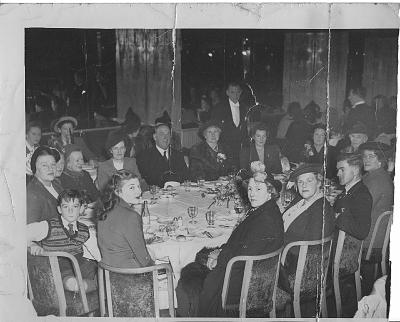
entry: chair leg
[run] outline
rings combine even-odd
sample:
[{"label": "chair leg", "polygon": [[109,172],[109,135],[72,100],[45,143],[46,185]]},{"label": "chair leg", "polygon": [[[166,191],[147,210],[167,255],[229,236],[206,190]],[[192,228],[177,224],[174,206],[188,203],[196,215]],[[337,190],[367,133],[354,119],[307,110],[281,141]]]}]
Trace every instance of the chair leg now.
[{"label": "chair leg", "polygon": [[99,292],[100,316],[103,317],[106,315],[105,302],[104,283],[104,273],[102,269],[98,269],[98,284]]},{"label": "chair leg", "polygon": [[376,281],[378,273],[378,265],[376,262],[374,265],[373,280]]},{"label": "chair leg", "polygon": [[297,318],[301,318],[301,311],[300,300],[300,296],[296,296],[295,294],[293,302],[294,317]]},{"label": "chair leg", "polygon": [[334,286],[334,290],[336,309],[336,318],[340,318],[342,315],[341,295],[340,290],[339,279],[338,274],[334,274],[333,282]]},{"label": "chair leg", "polygon": [[327,305],[326,296],[326,292],[327,291],[323,290],[321,296],[321,312],[322,318],[328,318]]},{"label": "chair leg", "polygon": [[361,285],[360,270],[357,270],[355,273],[355,282],[357,298],[357,302],[361,300],[362,293],[361,290]]},{"label": "chair leg", "polygon": [[[385,275],[387,275],[386,264],[386,260],[382,260],[381,264],[381,268],[382,276]],[[376,264],[376,268],[378,269],[378,264]]]}]

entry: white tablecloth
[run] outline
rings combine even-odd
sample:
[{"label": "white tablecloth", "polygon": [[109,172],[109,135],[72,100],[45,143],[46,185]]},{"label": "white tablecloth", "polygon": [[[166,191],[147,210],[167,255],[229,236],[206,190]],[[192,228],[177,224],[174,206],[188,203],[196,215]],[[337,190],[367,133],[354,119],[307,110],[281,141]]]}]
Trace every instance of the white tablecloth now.
[{"label": "white tablecloth", "polygon": [[[183,187],[178,187],[177,190],[178,195],[172,198],[158,199],[156,204],[150,204],[149,209],[150,215],[154,215],[162,219],[167,218],[172,219],[181,216],[183,219],[183,226],[188,228],[190,236],[196,232],[207,230],[207,224],[205,214],[207,210],[214,210],[216,211],[216,220],[222,216],[231,216],[235,224],[238,216],[234,214],[233,207],[233,201],[230,202],[229,209],[226,204],[220,206],[214,205],[209,209],[208,206],[212,203],[213,198],[207,195],[203,198],[198,188],[192,188],[189,192],[185,191]],[[212,239],[205,236],[203,238],[197,237],[192,237],[185,241],[178,241],[173,238],[170,238],[163,242],[148,245],[149,252],[157,259],[170,262],[173,269],[176,280],[179,280],[181,269],[189,263],[194,261],[196,253],[204,247],[213,247],[220,246],[228,240],[233,228],[222,228],[216,223],[214,230],[222,234]],[[196,218],[197,224],[190,224],[187,209],[190,206],[198,206],[198,214]],[[143,198],[150,198],[150,194],[146,193]],[[156,224],[149,229],[155,229]]]}]

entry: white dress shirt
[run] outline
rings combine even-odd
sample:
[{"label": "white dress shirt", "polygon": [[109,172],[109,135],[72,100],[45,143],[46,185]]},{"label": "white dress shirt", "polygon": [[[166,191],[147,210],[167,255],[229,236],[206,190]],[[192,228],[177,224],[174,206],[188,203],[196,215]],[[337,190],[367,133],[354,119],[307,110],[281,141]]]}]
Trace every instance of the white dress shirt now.
[{"label": "white dress shirt", "polygon": [[164,157],[164,152],[165,154],[167,159],[169,159],[169,155],[168,150],[169,149],[165,150],[156,145],[157,150],[158,150],[163,157]]},{"label": "white dress shirt", "polygon": [[232,102],[229,98],[230,109],[231,107],[232,118],[234,123],[236,127],[238,127],[240,122],[240,116],[239,101],[236,103]]}]

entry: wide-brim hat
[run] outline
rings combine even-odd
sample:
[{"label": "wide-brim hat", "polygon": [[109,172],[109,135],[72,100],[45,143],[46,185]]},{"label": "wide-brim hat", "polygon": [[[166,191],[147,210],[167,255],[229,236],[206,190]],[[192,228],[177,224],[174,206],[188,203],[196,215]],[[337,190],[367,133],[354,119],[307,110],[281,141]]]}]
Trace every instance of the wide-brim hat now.
[{"label": "wide-brim hat", "polygon": [[318,173],[322,174],[323,170],[322,164],[314,163],[305,163],[300,165],[290,174],[289,179],[289,181],[295,181],[297,177],[303,174],[308,173]]},{"label": "wide-brim hat", "polygon": [[74,129],[77,127],[78,123],[77,119],[75,117],[69,116],[62,116],[64,117],[60,117],[54,124],[53,128],[54,132],[59,133],[60,131],[60,124],[66,122],[71,122],[73,125]]},{"label": "wide-brim hat", "polygon": [[155,121],[155,128],[159,127],[160,126],[165,125],[171,128],[171,119],[167,111],[164,111],[161,117],[156,118]]},{"label": "wide-brim hat", "polygon": [[368,131],[366,126],[361,122],[356,122],[356,123],[352,125],[350,129],[348,130],[347,134],[363,134],[368,135]]},{"label": "wide-brim hat", "polygon": [[114,146],[120,142],[125,140],[126,137],[125,134],[122,130],[118,129],[119,130],[110,131],[108,135],[105,143],[105,147],[106,151],[108,151]]},{"label": "wide-brim hat", "polygon": [[204,131],[211,127],[216,127],[222,130],[222,126],[220,122],[216,120],[210,120],[206,122],[202,124],[201,124],[198,130],[198,136],[203,139],[204,137],[203,132],[204,134]]},{"label": "wide-brim hat", "polygon": [[392,156],[393,152],[393,148],[390,146],[386,144],[379,142],[371,141],[367,141],[369,142],[364,143],[359,146],[359,151],[361,152],[367,150],[373,151],[377,154],[379,154],[385,158],[386,159],[390,158]]}]

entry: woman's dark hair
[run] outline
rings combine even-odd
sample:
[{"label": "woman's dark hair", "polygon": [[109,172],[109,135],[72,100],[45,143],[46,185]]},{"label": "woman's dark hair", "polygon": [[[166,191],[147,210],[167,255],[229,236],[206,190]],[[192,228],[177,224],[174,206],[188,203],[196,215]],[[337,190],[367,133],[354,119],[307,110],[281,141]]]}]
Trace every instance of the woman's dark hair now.
[{"label": "woman's dark hair", "polygon": [[145,125],[141,126],[138,134],[136,138],[135,139],[135,156],[139,155],[142,151],[146,150],[154,146],[154,141],[153,137],[154,131],[154,127],[153,127],[149,125]]},{"label": "woman's dark hair", "polygon": [[107,218],[107,214],[113,209],[115,205],[119,200],[119,197],[116,192],[121,190],[124,183],[125,182],[131,179],[138,178],[138,176],[129,171],[123,169],[116,172],[111,178],[107,184],[102,195],[103,209],[99,215],[99,220],[104,220]]},{"label": "woman's dark hair", "polygon": [[58,162],[61,158],[61,154],[58,150],[54,148],[50,148],[54,157],[56,162]]},{"label": "woman's dark hair", "polygon": [[258,129],[258,131],[265,131],[268,139],[270,132],[269,134],[269,129],[267,125],[265,123],[261,122],[257,122],[251,127],[250,132],[251,137],[253,137]]},{"label": "woman's dark hair", "polygon": [[49,155],[54,157],[55,158],[54,154],[51,148],[47,146],[39,146],[34,152],[31,159],[30,163],[32,172],[34,175],[36,172],[36,164],[37,160],[40,156],[44,156]]}]

